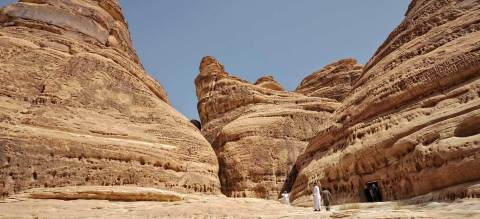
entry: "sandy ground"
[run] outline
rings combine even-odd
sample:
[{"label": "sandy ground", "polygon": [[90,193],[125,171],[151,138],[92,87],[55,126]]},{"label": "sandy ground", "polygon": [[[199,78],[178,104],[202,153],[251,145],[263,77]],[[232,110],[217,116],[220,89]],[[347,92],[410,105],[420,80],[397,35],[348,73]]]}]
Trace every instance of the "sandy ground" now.
[{"label": "sandy ground", "polygon": [[326,212],[324,208],[319,212],[315,212],[310,208],[287,206],[276,201],[247,198],[229,198],[222,196],[194,195],[184,195],[184,200],[173,202],[143,201],[131,201],[133,202],[98,200],[71,200],[67,201],[54,199],[31,199],[29,193],[22,193],[0,201],[0,218],[453,218],[480,218],[480,199],[464,199],[453,202],[432,202],[416,205],[404,205],[394,202],[349,204],[332,206],[332,212]]}]

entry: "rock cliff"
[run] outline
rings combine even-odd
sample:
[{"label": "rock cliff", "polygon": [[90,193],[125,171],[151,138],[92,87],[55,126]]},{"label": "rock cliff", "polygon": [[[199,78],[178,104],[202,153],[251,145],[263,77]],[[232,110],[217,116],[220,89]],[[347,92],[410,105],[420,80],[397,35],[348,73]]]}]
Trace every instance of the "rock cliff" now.
[{"label": "rock cliff", "polygon": [[[404,199],[468,182],[478,182],[480,178],[480,89],[480,5],[478,1],[430,0],[413,0],[410,5],[405,18],[378,49],[368,63],[339,108],[334,112],[329,125],[313,138],[304,153],[297,159],[296,168],[299,173],[292,188],[292,197],[297,204],[308,200],[313,182],[317,181],[330,190],[337,202],[349,202],[364,201],[363,191],[366,183],[372,181],[378,182],[384,200]],[[438,199],[462,197],[468,194],[457,189],[455,193]]]},{"label": "rock cliff", "polygon": [[213,150],[197,128],[168,104],[168,99],[161,85],[145,72],[132,45],[126,21],[116,0],[24,0],[1,9],[0,16],[0,194],[4,196],[30,187],[51,187],[73,185],[121,185],[132,184],[193,192],[220,193],[220,184],[217,176],[218,163]]},{"label": "rock cliff", "polygon": [[202,123],[202,133],[212,145],[217,154],[220,166],[219,176],[222,184],[222,190],[227,196],[241,197],[276,198],[280,192],[287,184],[291,184],[289,175],[298,155],[302,152],[307,145],[309,139],[317,133],[326,120],[339,105],[338,101],[331,99],[316,97],[311,97],[292,92],[285,92],[281,86],[270,77],[261,77],[255,85],[230,75],[225,70],[222,64],[212,57],[204,57],[200,65],[200,72],[195,81],[198,100],[198,108]]}]

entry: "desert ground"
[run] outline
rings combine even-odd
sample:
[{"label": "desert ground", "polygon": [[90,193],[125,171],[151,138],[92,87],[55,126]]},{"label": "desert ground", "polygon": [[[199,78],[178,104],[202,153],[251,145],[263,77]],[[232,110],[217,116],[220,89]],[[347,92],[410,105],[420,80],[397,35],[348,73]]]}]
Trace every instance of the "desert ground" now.
[{"label": "desert ground", "polygon": [[[420,204],[410,205],[399,202],[365,203],[353,203],[333,206],[329,213],[324,209],[320,212],[314,212],[311,207],[303,207],[287,206],[275,200],[267,200],[251,198],[230,198],[220,195],[182,194],[155,189],[132,187],[69,187],[67,188],[29,190],[9,197],[0,202],[0,218],[453,218],[480,218],[480,199],[461,199],[451,202],[431,202]],[[122,199],[127,200],[165,200],[163,201],[117,201]]]}]

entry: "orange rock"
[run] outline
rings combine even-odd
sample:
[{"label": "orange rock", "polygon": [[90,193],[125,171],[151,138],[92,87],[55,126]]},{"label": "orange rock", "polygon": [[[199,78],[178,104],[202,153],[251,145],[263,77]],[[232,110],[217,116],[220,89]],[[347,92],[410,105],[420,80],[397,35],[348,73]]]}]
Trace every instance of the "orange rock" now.
[{"label": "orange rock", "polygon": [[75,1],[44,0],[40,1],[24,1],[1,8],[0,54],[0,194],[5,195],[32,187],[50,187],[74,185],[120,185],[133,184],[189,192],[219,193],[218,163],[213,150],[197,128],[169,105],[166,93],[160,84],[145,72],[132,45],[126,22],[116,0],[94,1],[81,0]]},{"label": "orange rock", "polygon": [[322,69],[306,77],[296,89],[295,91],[309,96],[314,96],[335,99],[339,101],[342,101],[352,88],[353,83],[357,80],[361,73],[363,65],[357,63],[356,59],[343,59],[326,66]]},{"label": "orange rock", "polygon": [[222,190],[225,195],[236,197],[248,197],[277,198],[281,190],[292,183],[289,174],[297,157],[305,148],[309,139],[315,135],[339,104],[336,100],[316,97],[310,97],[292,92],[284,92],[280,85],[270,77],[263,77],[254,85],[228,74],[220,63],[212,57],[204,57],[200,65],[200,72],[195,81],[197,91],[199,115],[202,121],[202,133],[211,143],[218,156],[220,167],[219,175],[222,185]]},{"label": "orange rock", "polygon": [[255,83],[255,85],[265,88],[266,88],[279,91],[284,91],[284,88],[279,83],[274,80],[272,76],[261,76]]},{"label": "orange rock", "polygon": [[[477,182],[480,178],[480,99],[480,55],[479,32],[480,5],[473,1],[449,1],[415,0],[410,5],[404,20],[389,36],[366,65],[360,77],[354,84],[352,92],[346,96],[342,104],[333,114],[332,123],[313,138],[304,153],[297,159],[296,168],[298,175],[292,189],[292,197],[298,203],[309,198],[309,192],[313,182],[318,181],[325,187],[329,188],[337,202],[353,202],[364,201],[363,191],[365,184],[370,181],[378,181],[384,200],[404,199],[468,182]],[[442,193],[435,199],[447,199],[464,197],[467,193],[456,188],[457,193]]]}]

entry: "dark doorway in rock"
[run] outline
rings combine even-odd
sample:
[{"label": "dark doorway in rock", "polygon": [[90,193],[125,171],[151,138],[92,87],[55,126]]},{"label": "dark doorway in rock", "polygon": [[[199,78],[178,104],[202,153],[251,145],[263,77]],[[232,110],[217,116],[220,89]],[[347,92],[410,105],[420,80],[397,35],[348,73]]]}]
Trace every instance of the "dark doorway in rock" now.
[{"label": "dark doorway in rock", "polygon": [[368,202],[381,202],[382,200],[381,192],[380,187],[377,181],[371,181],[367,183],[365,191],[364,190]]}]

